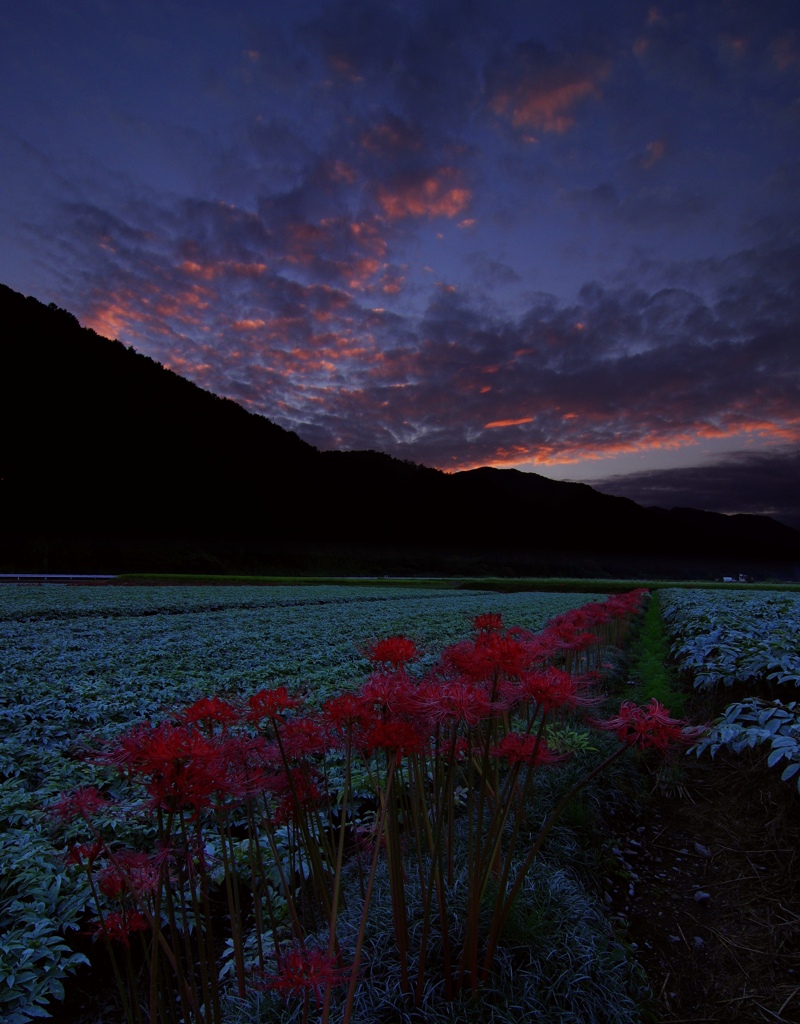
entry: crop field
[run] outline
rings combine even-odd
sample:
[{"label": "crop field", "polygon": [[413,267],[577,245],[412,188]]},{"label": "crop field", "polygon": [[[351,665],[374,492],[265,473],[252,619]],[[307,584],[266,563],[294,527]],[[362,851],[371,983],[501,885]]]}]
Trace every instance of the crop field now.
[{"label": "crop field", "polygon": [[800,685],[800,595],[789,593],[718,592],[700,589],[690,591],[667,589],[660,591],[662,615],[670,627],[674,640],[672,652],[680,669],[692,675],[695,687],[700,690],[737,684],[755,685],[766,682],[788,689]]},{"label": "crop field", "polygon": [[[65,867],[63,838],[55,835],[51,810],[62,795],[97,783],[97,766],[86,762],[85,752],[140,722],[160,722],[204,696],[238,700],[266,688],[285,686],[317,707],[334,694],[361,684],[371,669],[365,647],[379,638],[402,633],[413,639],[421,652],[415,672],[432,665],[445,647],[468,636],[475,615],[498,612],[507,623],[537,632],[553,617],[592,601],[591,595],[522,593],[514,594],[326,586],[258,588],[173,587],[83,588],[9,586],[0,589],[0,904],[0,1016],[10,1024],[19,1024],[46,1014],[48,999],[62,997],[64,980],[86,957],[64,941],[96,903],[86,888],[86,877]],[[107,823],[120,843],[134,843],[143,826],[117,822]],[[104,784],[113,798],[122,784],[111,773]],[[557,873],[551,880],[556,892],[574,884]],[[581,912],[588,921],[595,912],[587,904]],[[621,956],[605,938],[611,956]]]},{"label": "crop field", "polygon": [[[484,612],[500,612],[508,623],[539,631],[551,617],[591,600],[590,594],[518,594],[349,588],[345,586],[203,588],[191,587],[94,588],[49,586],[0,588],[0,649],[3,653],[0,686],[0,737],[4,743],[0,771],[9,776],[28,773],[42,757],[50,761],[88,730],[95,736],[110,736],[135,720],[160,717],[172,710],[207,695],[246,695],[273,684],[299,688],[319,703],[338,690],[361,681],[370,669],[362,650],[371,639],[398,633],[410,635],[422,650],[421,668],[432,662],[444,646],[467,635],[473,617]],[[52,778],[53,764],[48,764],[47,776]]]},{"label": "crop field", "polygon": [[697,690],[709,692],[718,700],[726,690],[734,691],[739,699],[728,704],[718,722],[696,747],[698,755],[709,749],[713,756],[722,747],[737,753],[762,745],[768,747],[767,762],[770,767],[780,766],[783,781],[794,779],[800,792],[800,616],[800,595],[787,593],[724,593],[705,590],[685,591],[670,589],[659,592],[662,615],[672,635],[672,657]]},{"label": "crop field", "polygon": [[[566,1019],[637,1024],[651,994],[632,951],[623,945],[587,880],[573,867],[583,856],[569,825],[558,825],[529,876],[527,850],[538,848],[569,793],[591,781],[599,763],[615,763],[572,813],[602,822],[641,770],[631,758],[616,759],[630,743],[674,744],[699,754],[759,747],[785,783],[800,790],[800,594],[663,588],[651,610],[667,629],[676,670],[723,714],[703,733],[631,704],[601,713],[583,671],[604,665],[636,603],[632,594],[603,600],[590,593],[496,592],[394,586],[371,580],[369,585],[63,587],[14,585],[0,588],[0,1020],[22,1024],[50,1014],[71,1024],[249,1024],[317,1021],[356,1024],[402,1019],[410,1000],[437,1024],[534,1018],[545,1024]],[[404,700],[405,659],[412,679],[428,678],[421,691],[456,750],[478,751],[451,774],[446,750],[408,733],[414,714],[358,727],[380,737],[353,759],[340,748],[317,748],[319,723],[330,731],[344,694]],[[508,695],[530,673],[532,697],[487,720],[486,656]],[[284,772],[292,792],[275,790],[263,807],[243,789],[235,759],[255,753],[268,790]],[[79,1012],[70,1000],[76,971],[105,993],[105,1002]],[[332,886],[340,886],[342,906],[328,948],[317,945]],[[339,935],[348,965],[364,942],[364,962],[347,989],[331,951]],[[522,907],[497,895],[493,913],[482,905],[499,870]],[[385,835],[386,855],[359,856],[356,835]],[[529,790],[534,803],[495,803],[496,786]],[[163,774],[168,764],[195,766],[194,790]],[[494,953],[491,984],[477,962],[479,931]],[[459,961],[435,981],[452,938],[464,943]],[[454,666],[475,677],[469,695],[447,679]],[[161,744],[178,745],[155,772],[147,767]],[[327,827],[301,794],[316,788]],[[482,976],[480,1002],[457,996]],[[459,925],[433,938],[439,913]],[[172,865],[152,892],[154,864],[168,862]],[[374,879],[368,924],[357,915]],[[341,862],[330,842],[347,837],[348,856]],[[218,929],[212,956],[198,940]],[[415,856],[410,845],[415,820],[422,829]],[[442,1001],[442,977],[457,985]],[[439,840],[424,822],[442,820]],[[521,647],[511,626],[530,631]],[[444,787],[426,812],[433,783]],[[290,742],[277,764],[275,741]],[[394,773],[399,802],[387,801]],[[426,777],[417,804],[406,801]],[[447,880],[433,870],[438,857]]]}]

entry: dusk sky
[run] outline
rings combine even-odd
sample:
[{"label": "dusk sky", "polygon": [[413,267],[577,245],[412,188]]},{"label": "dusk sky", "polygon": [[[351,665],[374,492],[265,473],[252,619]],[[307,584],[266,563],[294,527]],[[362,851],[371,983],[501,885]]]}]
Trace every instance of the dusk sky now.
[{"label": "dusk sky", "polygon": [[650,505],[689,505],[725,512],[766,512],[800,528],[800,4],[795,0],[675,0],[657,5],[629,0],[339,1],[195,0],[8,0],[0,45],[0,283],[68,309],[100,334],[119,339],[201,385],[272,419],[321,448],[372,448],[450,471],[490,464],[586,482]]}]

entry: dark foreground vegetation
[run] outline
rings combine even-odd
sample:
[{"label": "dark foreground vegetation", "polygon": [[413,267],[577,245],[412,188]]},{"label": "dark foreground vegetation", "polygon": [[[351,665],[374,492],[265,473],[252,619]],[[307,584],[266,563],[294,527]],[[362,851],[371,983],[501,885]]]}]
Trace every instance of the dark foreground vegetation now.
[{"label": "dark foreground vegetation", "polygon": [[[636,595],[595,604],[570,596],[375,589],[289,588],[4,589],[2,630],[18,647],[4,677],[3,850],[1,998],[18,1024],[26,990],[62,1024],[115,1024],[192,1016],[211,1000],[205,1018],[236,1024],[321,1020],[329,997],[329,1020],[450,1024],[575,1020],[585,1024],[793,1022],[800,988],[800,811],[794,777],[781,778],[795,753],[758,733],[756,749],[685,755],[679,740],[705,743],[673,719],[700,724],[714,720],[731,698],[724,658],[698,691],[687,659],[671,660],[674,626],[660,611],[691,590],[658,594],[641,617],[631,616]],[[456,641],[415,669],[417,646],[404,635],[362,644],[363,671],[352,665],[344,623],[360,637],[383,634],[377,622],[407,614],[426,649],[445,607],[474,614],[477,607],[524,611],[529,630],[505,629],[497,611],[479,614],[472,639]],[[773,673],[773,641],[797,626],[796,595],[707,592],[719,619],[746,605],[747,631],[765,651],[737,667],[761,677]],[[311,658],[288,689],[280,683],[304,642]],[[776,647],[783,697],[795,691],[792,665]],[[344,903],[333,912],[338,877]]]},{"label": "dark foreground vegetation", "polygon": [[759,578],[793,577],[800,562],[800,532],[763,516],[726,516],[689,509],[645,509],[628,500],[601,494],[587,485],[557,482],[535,474],[487,468],[448,474],[372,451],[323,453],[265,418],[203,390],[134,350],[81,327],[71,314],[0,286],[0,439],[0,570],[114,572],[118,571],[288,574],[501,575],[663,578],[710,578],[743,573]]}]

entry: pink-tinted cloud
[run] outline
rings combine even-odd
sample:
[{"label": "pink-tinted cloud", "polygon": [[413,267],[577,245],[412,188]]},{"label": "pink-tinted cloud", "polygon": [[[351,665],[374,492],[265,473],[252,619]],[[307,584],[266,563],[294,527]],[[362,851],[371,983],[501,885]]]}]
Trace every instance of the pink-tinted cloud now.
[{"label": "pink-tinted cloud", "polygon": [[[537,306],[519,321],[501,321],[477,312],[458,291],[442,291],[420,322],[357,303],[357,294],[325,285],[290,282],[270,272],[237,275],[234,267],[247,261],[229,261],[224,277],[209,281],[181,263],[136,289],[131,282],[107,293],[88,319],[102,334],[115,333],[146,347],[164,363],[218,393],[228,395],[294,429],[321,447],[377,448],[444,468],[578,462],[658,449],[691,448],[706,439],[754,439],[761,445],[800,443],[800,380],[786,369],[794,333],[764,330],[764,317],[785,319],[788,311],[759,293],[758,281],[742,278],[717,307],[704,307],[697,295],[588,292],[581,307]],[[752,310],[752,327],[745,330],[731,317],[737,288],[743,304]]]},{"label": "pink-tinted cloud", "polygon": [[399,153],[405,152],[414,153],[418,152],[423,148],[424,140],[421,132],[407,123],[401,118],[395,115],[389,115],[386,119],[373,126],[369,127],[361,136],[361,146],[365,149],[380,156],[388,158],[396,158]]},{"label": "pink-tinted cloud", "polygon": [[547,52],[520,50],[510,64],[494,73],[491,88],[489,106],[493,113],[508,120],[515,129],[563,134],[575,125],[580,106],[589,99],[599,100],[602,96],[600,85],[610,72],[610,66],[607,62],[587,57],[561,58]]},{"label": "pink-tinted cloud", "polygon": [[387,185],[379,186],[376,193],[377,200],[385,216],[390,220],[412,217],[434,218],[438,217],[455,218],[465,211],[469,205],[472,197],[471,191],[465,186],[462,177],[456,169],[451,167],[443,167],[432,173],[404,176]]}]

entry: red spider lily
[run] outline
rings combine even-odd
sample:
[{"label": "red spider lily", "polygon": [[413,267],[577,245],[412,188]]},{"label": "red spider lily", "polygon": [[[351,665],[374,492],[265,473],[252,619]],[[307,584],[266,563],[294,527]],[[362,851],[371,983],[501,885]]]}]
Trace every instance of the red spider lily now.
[{"label": "red spider lily", "polygon": [[142,852],[122,850],[116,856],[130,883],[133,890],[138,894],[149,894],[154,892],[158,887],[160,879],[160,857],[153,858]]},{"label": "red spider lily", "polygon": [[591,680],[576,678],[566,671],[549,666],[540,670],[523,673],[518,683],[508,684],[518,698],[525,701],[534,701],[548,712],[566,707],[590,707],[602,703],[603,697],[592,697],[581,692]]},{"label": "red spider lily", "polygon": [[[376,840],[375,824],[365,824],[363,825],[357,825],[353,830],[353,838],[357,847],[357,855],[362,857],[370,854],[374,851]],[[379,840],[381,850],[386,849],[386,836],[385,832],[381,832]]]},{"label": "red spider lily", "polygon": [[490,753],[497,758],[504,759],[511,765],[522,763],[530,765],[553,764],[564,760],[566,756],[557,754],[548,749],[545,742],[541,740],[537,741],[536,736],[510,732],[503,737],[499,744],[491,749]]},{"label": "red spider lily", "polygon": [[606,722],[593,722],[596,727],[610,731],[614,731],[621,742],[644,749],[652,748],[663,751],[676,743],[694,743],[700,727],[687,727],[685,722],[670,718],[668,710],[653,697],[645,707],[638,707],[633,701],[625,701],[621,704],[618,716]]},{"label": "red spider lily", "polygon": [[460,673],[475,681],[483,681],[491,679],[496,675],[513,676],[518,675],[530,660],[524,645],[518,636],[492,632],[482,632],[473,640],[454,645],[443,654],[443,662],[445,669],[450,666]]},{"label": "red spider lily", "polygon": [[69,845],[65,862],[66,866],[73,865],[85,866],[91,869],[97,859],[105,851],[105,844],[100,840],[96,840],[92,843],[74,844]]},{"label": "red spider lily", "polygon": [[365,654],[372,663],[389,665],[395,669],[403,667],[418,656],[419,652],[414,641],[402,635],[396,635],[377,641],[365,649]]},{"label": "red spider lily", "polygon": [[105,810],[110,806],[110,801],[95,787],[91,786],[78,790],[71,794],[62,796],[51,808],[52,813],[58,818],[68,821],[80,816],[88,821],[97,812]]},{"label": "red spider lily", "polygon": [[440,723],[447,721],[463,722],[469,726],[475,726],[481,721],[498,714],[503,708],[492,702],[489,695],[482,689],[472,683],[456,680],[428,689],[424,703],[424,710],[435,722]]},{"label": "red spider lily", "polygon": [[316,776],[306,768],[298,767],[276,773],[268,781],[268,788],[279,799],[274,816],[276,825],[291,821],[297,821],[301,809],[311,807],[320,800],[321,794],[316,782]]},{"label": "red spider lily", "polygon": [[473,620],[473,627],[476,632],[497,632],[503,629],[503,621],[501,613],[486,613],[476,616]]},{"label": "red spider lily", "polygon": [[397,715],[411,712],[414,705],[413,685],[407,675],[403,674],[374,673],[362,687],[358,695],[365,708],[378,708],[381,712]]},{"label": "red spider lily", "polygon": [[469,744],[467,739],[462,736],[457,736],[455,744],[445,743],[439,750],[439,755],[446,764],[454,763],[459,764],[464,762],[469,752]]},{"label": "red spider lily", "polygon": [[286,711],[292,710],[301,705],[302,701],[289,695],[285,685],[269,690],[263,690],[251,696],[248,700],[248,710],[244,716],[251,722],[258,722],[264,719],[281,719]]},{"label": "red spider lily", "polygon": [[292,995],[305,995],[312,991],[319,1003],[321,991],[329,986],[341,984],[346,981],[346,972],[336,967],[336,958],[317,949],[295,948],[281,956],[278,971],[266,979],[266,987],[279,992],[285,998]]},{"label": "red spider lily", "polygon": [[550,624],[548,630],[558,649],[577,651],[585,650],[599,642],[596,636],[569,620],[557,620]]},{"label": "red spider lily", "polygon": [[146,785],[154,806],[169,810],[177,810],[184,807],[192,808],[195,812],[212,804],[212,795],[225,789],[225,781],[220,770],[222,748],[210,738],[187,726],[173,726],[167,722],[155,727],[145,725],[136,727],[121,737],[116,748],[104,756],[106,761],[130,772],[147,777]]},{"label": "red spider lily", "polygon": [[322,714],[322,720],[332,735],[341,737],[360,729],[365,729],[374,718],[374,712],[368,701],[358,695],[351,693],[345,693],[328,701],[323,705]]},{"label": "red spider lily", "polygon": [[130,936],[133,932],[146,930],[150,925],[144,915],[137,911],[122,910],[124,911],[107,914],[102,922],[97,921],[92,933],[95,938],[102,937],[109,941],[120,941],[126,948],[130,948]]},{"label": "red spider lily", "polygon": [[597,626],[606,624],[613,616],[613,608],[606,604],[591,602],[567,613],[564,621],[575,629],[589,632]]},{"label": "red spider lily", "polygon": [[262,792],[267,788],[268,768],[282,762],[277,744],[267,742],[263,736],[229,735],[220,747],[219,758],[209,766],[215,779],[219,790],[244,800]]},{"label": "red spider lily", "polygon": [[613,595],[607,598],[605,605],[609,610],[611,616],[617,618],[621,618],[639,610],[645,599],[650,593],[646,588],[642,588],[623,594]]},{"label": "red spider lily", "polygon": [[420,753],[424,750],[425,739],[416,726],[412,723],[401,720],[394,720],[385,722],[375,722],[358,740],[358,744],[365,752],[370,753],[376,749],[382,749],[387,752],[395,752],[399,761],[405,755]]},{"label": "red spider lily", "polygon": [[212,698],[202,698],[196,701],[182,712],[179,717],[180,721],[189,724],[201,723],[211,727],[214,723],[224,726],[239,721],[240,713],[236,707],[223,699],[216,696]]},{"label": "red spider lily", "polygon": [[548,628],[538,634],[525,633],[520,635],[520,641],[525,645],[528,666],[544,664],[561,651],[558,634]]},{"label": "red spider lily", "polygon": [[285,756],[292,759],[300,759],[304,757],[324,754],[330,746],[328,735],[323,720],[317,717],[295,718],[284,724],[280,732],[280,740]]},{"label": "red spider lily", "polygon": [[98,886],[101,892],[111,899],[121,899],[129,890],[138,895],[153,893],[159,886],[159,862],[151,859],[146,853],[129,850],[119,850],[114,855],[115,862],[104,866],[98,877]]},{"label": "red spider lily", "polygon": [[117,869],[115,865],[109,864],[102,869],[98,877],[98,888],[107,898],[116,900],[121,899],[128,889],[127,883]]}]

